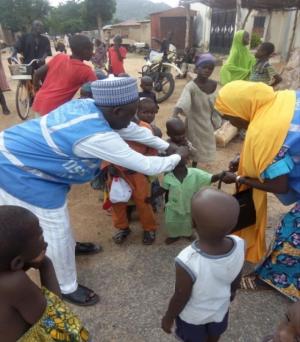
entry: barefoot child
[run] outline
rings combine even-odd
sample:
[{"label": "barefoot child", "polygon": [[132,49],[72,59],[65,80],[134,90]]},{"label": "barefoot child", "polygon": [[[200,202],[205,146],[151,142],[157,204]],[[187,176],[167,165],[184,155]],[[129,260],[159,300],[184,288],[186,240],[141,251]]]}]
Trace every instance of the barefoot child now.
[{"label": "barefoot child", "polygon": [[152,196],[151,201],[157,196],[167,193],[168,200],[165,206],[165,226],[168,236],[168,237],[165,241],[166,244],[170,244],[178,240],[183,237],[186,238],[193,239],[192,230],[192,220],[190,203],[194,193],[195,193],[203,187],[209,186],[210,184],[219,180],[224,173],[213,175],[197,168],[189,168],[186,166],[187,160],[182,159],[180,163],[175,168],[173,171],[166,174],[163,179],[162,187]]},{"label": "barefoot child", "polygon": [[[215,58],[209,54],[203,54],[197,58],[195,71],[197,75],[196,79],[188,83],[185,87],[178,101],[174,110],[174,116],[182,115],[186,116],[187,136],[188,139],[196,149],[192,156],[193,163],[193,167],[196,167],[198,162],[207,163],[214,161],[216,153],[216,145],[214,133],[213,117],[214,113],[213,105],[214,101],[214,95],[217,85],[216,81],[209,79],[215,67]],[[222,119],[218,118],[220,122]]]},{"label": "barefoot child", "polygon": [[[39,221],[37,217],[25,208],[14,206],[0,206],[0,301],[1,305],[0,314],[0,321],[1,341],[9,342],[58,341],[71,341],[84,342],[89,340],[89,334],[80,321],[62,301],[59,287],[51,260],[45,256],[47,245],[44,240],[42,230],[39,225]],[[27,276],[26,271],[30,268],[34,268],[39,271],[42,288],[40,288]]]},{"label": "barefoot child", "polygon": [[172,326],[176,321],[176,334],[182,342],[217,342],[222,334],[226,331],[228,323],[228,313],[230,301],[234,299],[236,289],[239,282],[240,275],[244,262],[244,241],[240,238],[233,235],[228,235],[237,223],[239,214],[239,204],[232,196],[211,188],[206,188],[198,192],[193,196],[191,208],[193,221],[199,238],[182,251],[175,259],[176,269],[176,277],[175,292],[169,304],[168,310],[162,320],[162,329],[167,333],[171,333]]}]

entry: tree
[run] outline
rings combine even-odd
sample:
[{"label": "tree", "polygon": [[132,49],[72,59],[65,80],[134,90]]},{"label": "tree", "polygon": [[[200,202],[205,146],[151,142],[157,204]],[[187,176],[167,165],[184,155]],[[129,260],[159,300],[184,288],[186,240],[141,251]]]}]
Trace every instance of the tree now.
[{"label": "tree", "polygon": [[101,34],[101,30],[104,24],[112,19],[114,14],[116,10],[116,0],[85,0],[86,8],[88,17],[95,23],[97,23],[98,31],[99,29],[99,34]]},{"label": "tree", "polygon": [[52,8],[48,20],[48,26],[50,30],[51,34],[57,35],[55,34],[75,33],[90,29],[95,29],[96,25],[94,24],[87,18],[86,7],[84,2],[76,0],[70,0],[61,4],[57,7]]},{"label": "tree", "polygon": [[3,26],[15,32],[27,30],[29,29],[33,21],[38,19],[43,21],[46,17],[50,9],[48,0],[0,0],[0,21]]}]

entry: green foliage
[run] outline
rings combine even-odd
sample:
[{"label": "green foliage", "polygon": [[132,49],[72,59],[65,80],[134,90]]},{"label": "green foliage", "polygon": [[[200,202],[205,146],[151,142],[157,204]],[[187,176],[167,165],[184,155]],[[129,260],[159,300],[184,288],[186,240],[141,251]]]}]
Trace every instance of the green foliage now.
[{"label": "green foliage", "polygon": [[261,44],[262,41],[260,36],[255,32],[253,32],[251,37],[250,48],[253,49],[257,47]]},{"label": "green foliage", "polygon": [[14,32],[28,30],[35,19],[44,20],[48,13],[50,8],[48,0],[0,0],[0,21],[3,26],[10,29]]},{"label": "green foliage", "polygon": [[108,23],[113,17],[116,10],[116,0],[85,0],[87,15],[88,19],[94,24],[96,24],[99,28],[104,24]]},{"label": "green foliage", "polygon": [[54,35],[56,34],[75,33],[80,32],[84,30],[95,29],[97,25],[92,25],[87,16],[86,7],[84,2],[76,0],[69,0],[66,2],[61,4],[57,7],[53,7],[50,12],[47,23],[50,33]]}]

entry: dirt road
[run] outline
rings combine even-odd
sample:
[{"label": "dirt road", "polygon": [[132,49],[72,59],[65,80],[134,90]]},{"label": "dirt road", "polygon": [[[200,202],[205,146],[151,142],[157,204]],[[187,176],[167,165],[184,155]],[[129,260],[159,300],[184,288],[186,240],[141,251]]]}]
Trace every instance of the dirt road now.
[{"label": "dirt road", "polygon": [[[93,342],[161,342],[175,341],[174,337],[165,335],[160,328],[160,320],[165,310],[174,286],[174,258],[187,243],[182,241],[170,246],[165,246],[163,242],[165,235],[162,228],[162,214],[157,215],[161,224],[156,243],[152,246],[143,246],[141,242],[142,232],[137,221],[132,225],[133,233],[126,243],[121,246],[117,246],[112,242],[111,237],[114,233],[110,217],[104,213],[98,200],[99,192],[93,191],[88,184],[81,186],[74,186],[69,197],[70,213],[76,239],[83,241],[93,241],[101,243],[104,248],[104,253],[91,257],[78,257],[78,266],[79,282],[92,288],[102,297],[99,305],[89,308],[74,307],[74,309],[85,321],[93,336]],[[273,291],[262,292],[239,292],[231,308],[229,329],[221,340],[224,342],[261,342],[263,336],[270,333],[283,315],[289,301]],[[237,139],[225,149],[218,149],[217,160],[211,167],[210,171],[217,172],[226,168],[230,159],[241,148],[241,142]],[[178,79],[174,95],[167,102],[162,104],[156,122],[164,131],[165,121],[170,115],[185,82]],[[0,122],[1,130],[21,121],[16,116],[14,101],[15,82],[10,81],[13,91],[5,94],[13,115],[6,117],[1,115]],[[270,195],[269,214],[270,219],[269,226],[274,228],[284,210],[273,196]],[[135,77],[143,64],[142,56],[130,56],[126,61],[126,71]],[[267,234],[272,237],[273,229],[268,229]],[[218,69],[214,74],[217,78]]]}]

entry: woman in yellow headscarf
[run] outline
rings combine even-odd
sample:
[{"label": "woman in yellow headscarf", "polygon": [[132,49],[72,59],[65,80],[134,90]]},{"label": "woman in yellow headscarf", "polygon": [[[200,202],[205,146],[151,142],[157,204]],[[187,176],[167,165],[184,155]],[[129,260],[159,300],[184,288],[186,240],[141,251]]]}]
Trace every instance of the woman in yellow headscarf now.
[{"label": "woman in yellow headscarf", "polygon": [[218,111],[236,127],[247,129],[244,145],[238,162],[232,166],[232,171],[238,171],[237,175],[232,174],[232,180],[246,187],[252,187],[256,213],[256,224],[236,233],[247,241],[247,260],[254,263],[260,262],[265,255],[265,233],[267,214],[267,192],[274,193],[283,204],[288,205],[296,202],[295,208],[285,215],[276,232],[275,240],[266,256],[256,270],[256,275],[262,280],[293,299],[300,299],[300,92],[290,91],[280,91],[274,92],[273,88],[261,83],[255,83],[243,81],[234,81],[223,87],[220,91],[215,106]]}]

